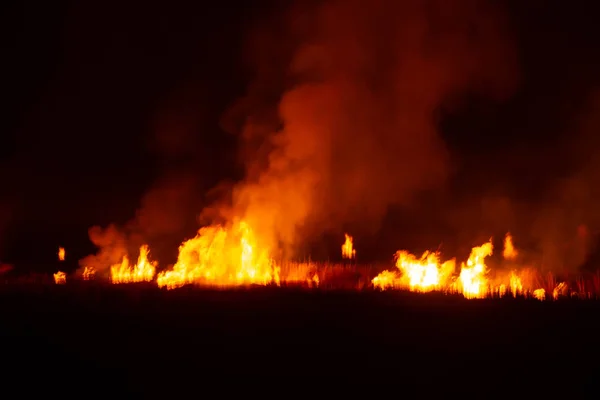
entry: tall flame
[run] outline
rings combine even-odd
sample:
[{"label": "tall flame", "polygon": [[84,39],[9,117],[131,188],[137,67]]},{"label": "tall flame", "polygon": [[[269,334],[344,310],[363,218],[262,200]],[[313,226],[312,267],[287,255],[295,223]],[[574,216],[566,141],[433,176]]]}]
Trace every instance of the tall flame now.
[{"label": "tall flame", "polygon": [[356,251],[353,246],[353,239],[351,235],[345,234],[345,241],[341,247],[342,255],[343,259],[354,259],[356,256]]},{"label": "tall flame", "polygon": [[491,238],[490,241],[478,247],[474,247],[466,263],[461,265],[461,271],[459,276],[460,286],[465,297],[470,298],[481,298],[487,296],[488,292],[488,282],[486,276],[488,272],[488,269],[484,261],[485,258],[492,255],[493,249]]},{"label": "tall flame", "polygon": [[63,247],[59,247],[58,252],[58,257],[59,261],[64,261],[65,259],[66,253],[64,248]]},{"label": "tall flame", "polygon": [[258,246],[258,241],[251,227],[243,220],[228,229],[218,225],[201,228],[196,237],[184,242],[180,247],[177,261],[171,270],[161,272],[157,278],[158,287],[174,288],[193,283],[220,286],[235,286],[253,284],[266,285],[272,283],[279,284],[279,268],[271,257],[268,250]]},{"label": "tall flame", "polygon": [[149,249],[147,245],[142,245],[140,248],[140,252],[137,263],[133,267],[130,266],[128,257],[124,256],[121,263],[111,266],[111,281],[116,284],[123,283],[146,282],[152,281],[153,280],[156,268],[156,262],[150,262],[148,259],[149,253]]}]

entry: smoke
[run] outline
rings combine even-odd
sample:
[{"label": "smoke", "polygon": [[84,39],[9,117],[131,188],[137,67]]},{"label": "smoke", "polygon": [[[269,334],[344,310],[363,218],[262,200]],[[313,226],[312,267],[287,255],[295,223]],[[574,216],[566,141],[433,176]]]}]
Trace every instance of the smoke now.
[{"label": "smoke", "polygon": [[[412,206],[421,192],[442,187],[452,170],[448,152],[438,132],[438,110],[466,93],[475,93],[500,101],[511,94],[517,82],[515,57],[503,14],[493,2],[395,1],[332,0],[310,7],[294,8],[287,19],[289,36],[281,38],[281,26],[274,29],[277,39],[264,40],[265,34],[255,36],[254,55],[257,77],[243,102],[246,115],[242,136],[253,157],[246,157],[247,179],[235,188],[233,194],[234,207],[270,245],[291,251],[309,237],[329,231],[338,231],[350,224],[366,233],[378,228],[390,205]],[[276,119],[267,111],[277,85],[286,87],[279,99]]]},{"label": "smoke", "polygon": [[597,133],[600,128],[599,112],[600,108],[600,95],[591,96],[585,109],[581,110],[577,123],[570,127],[569,143],[565,144],[563,157],[569,157],[573,160],[570,173],[556,181],[535,214],[535,222],[532,229],[532,234],[539,242],[545,266],[552,270],[574,271],[586,267],[586,262],[599,263],[597,246],[600,232],[600,210],[597,206],[600,202],[600,158]]},{"label": "smoke", "polygon": [[[502,183],[492,191],[487,191],[445,208],[443,212],[445,220],[452,228],[452,237],[461,254],[468,254],[469,248],[492,236],[496,239],[495,244],[500,246],[502,235],[509,230],[514,236],[515,243],[521,254],[519,261],[524,265],[530,264],[555,273],[574,273],[596,268],[600,262],[600,191],[600,157],[597,133],[600,128],[600,97],[592,95],[584,108],[576,115],[570,116],[566,134],[560,143],[549,151],[533,148],[537,155],[532,155],[533,161],[522,166],[521,174],[543,182],[538,193],[527,192],[525,197],[515,195],[516,182]],[[514,160],[509,155],[504,155],[507,165]],[[559,173],[555,172],[555,163],[562,163]],[[540,167],[532,163],[541,163]]]},{"label": "smoke", "polygon": [[123,257],[128,254],[126,235],[114,225],[110,225],[104,229],[98,226],[91,227],[88,232],[89,237],[93,244],[100,249],[96,254],[88,256],[79,261],[81,267],[87,267],[95,269],[99,274],[103,274],[107,272],[112,265],[120,263]]},{"label": "smoke", "polygon": [[189,98],[178,93],[173,96],[172,104],[168,104],[162,108],[152,126],[154,135],[149,145],[157,159],[159,174],[152,186],[143,196],[133,218],[121,225],[113,224],[106,227],[94,226],[89,231],[89,238],[98,249],[98,253],[83,258],[79,263],[81,268],[92,267],[100,274],[107,274],[111,265],[121,262],[125,255],[133,259],[138,257],[139,247],[143,244],[148,244],[152,250],[151,259],[175,262],[178,247],[184,237],[193,235],[197,227],[197,214],[202,205],[200,194],[202,187],[202,165],[194,164],[195,156],[202,155],[196,134],[201,128],[203,120],[202,109],[191,107]]}]

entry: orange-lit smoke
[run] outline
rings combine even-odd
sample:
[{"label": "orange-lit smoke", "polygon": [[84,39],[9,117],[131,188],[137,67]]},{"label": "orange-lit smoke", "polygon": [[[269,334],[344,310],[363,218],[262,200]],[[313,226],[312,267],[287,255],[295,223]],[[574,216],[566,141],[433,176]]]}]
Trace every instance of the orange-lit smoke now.
[{"label": "orange-lit smoke", "polygon": [[518,253],[514,246],[512,237],[510,233],[505,234],[504,242],[503,257],[507,260],[514,260],[518,255]]},{"label": "orange-lit smoke", "polygon": [[[515,84],[515,57],[504,27],[502,13],[493,5],[478,1],[447,2],[443,1],[347,0],[331,0],[317,7],[294,12],[288,26],[291,38],[273,46],[296,44],[283,73],[274,70],[273,59],[285,51],[278,49],[267,51],[258,44],[255,59],[259,76],[250,88],[245,104],[255,102],[254,107],[246,106],[242,136],[258,150],[245,158],[249,177],[234,189],[234,210],[246,220],[268,247],[291,251],[307,237],[338,229],[345,223],[352,223],[364,230],[377,229],[390,204],[410,205],[421,190],[434,188],[443,183],[449,171],[448,154],[437,130],[436,110],[452,98],[468,91],[499,99],[511,93]],[[279,76],[285,75],[293,82],[282,95],[277,109],[282,128],[269,130],[277,121],[268,121],[270,112],[258,109]],[[269,59],[259,59],[262,53]]]},{"label": "orange-lit smoke", "polygon": [[95,255],[90,255],[80,260],[79,263],[81,267],[79,271],[85,280],[90,279],[99,275],[108,278],[110,273],[111,266],[121,263],[124,257],[128,256],[125,236],[115,225],[111,225],[104,229],[96,226],[89,229],[89,235],[90,239],[99,249]]}]

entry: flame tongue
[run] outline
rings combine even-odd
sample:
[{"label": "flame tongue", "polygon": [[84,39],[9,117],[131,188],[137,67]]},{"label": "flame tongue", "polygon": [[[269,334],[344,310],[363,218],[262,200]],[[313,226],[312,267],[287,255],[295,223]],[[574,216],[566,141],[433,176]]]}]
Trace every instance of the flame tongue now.
[{"label": "flame tongue", "polygon": [[156,267],[156,263],[148,261],[149,249],[147,245],[140,246],[140,252],[138,260],[134,266],[130,266],[128,257],[124,256],[121,263],[111,266],[111,281],[116,284],[123,283],[148,282],[152,281],[154,277]]},{"label": "flame tongue", "polygon": [[160,273],[157,278],[157,282],[160,287],[173,288],[192,283],[221,286],[235,286],[253,284],[264,285],[274,283],[279,285],[279,268],[270,256],[268,249],[262,249],[258,246],[257,239],[252,229],[244,220],[229,229],[219,226],[210,226],[201,229],[196,237],[185,242],[180,246],[178,260],[171,270]]},{"label": "flame tongue", "polygon": [[[468,260],[461,264],[459,276],[454,277],[455,263],[454,259],[441,263],[439,254],[427,251],[419,258],[406,251],[399,251],[395,254],[397,271],[384,271],[375,277],[372,281],[373,286],[382,290],[391,288],[404,289],[417,292],[440,291],[451,293],[460,293],[469,299],[478,298],[483,298],[494,295],[505,296],[508,292],[514,296],[529,296],[542,300],[546,298],[546,290],[538,287],[532,278],[527,276],[529,270],[523,270],[519,273],[513,270],[502,279],[493,282],[488,275],[489,269],[484,260],[493,254],[493,246],[491,238],[490,241],[472,249]],[[508,260],[514,260],[518,253],[515,249],[510,234],[505,236],[503,256]],[[528,280],[528,285],[523,284]]]}]

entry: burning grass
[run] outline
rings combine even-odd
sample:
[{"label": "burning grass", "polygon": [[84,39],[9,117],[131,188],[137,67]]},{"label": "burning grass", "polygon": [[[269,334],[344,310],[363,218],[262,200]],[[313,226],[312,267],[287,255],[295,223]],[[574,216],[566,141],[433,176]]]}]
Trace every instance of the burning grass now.
[{"label": "burning grass", "polygon": [[[179,286],[179,290],[256,290],[262,287],[272,290],[332,291],[365,292],[379,291],[410,292],[420,295],[435,293],[445,296],[454,295],[470,299],[527,298],[540,300],[579,299],[600,299],[600,272],[583,274],[560,274],[544,273],[532,268],[516,271],[495,271],[488,276],[489,280],[482,287],[484,296],[468,296],[459,289],[460,275],[456,276],[451,284],[444,287],[436,286],[428,286],[424,289],[410,285],[411,275],[403,275],[384,265],[362,265],[358,264],[306,262],[298,263],[280,263],[280,282],[260,283],[249,283],[232,286],[195,282]],[[120,281],[85,275],[68,275],[63,272],[59,272],[52,275],[40,274],[6,277],[1,281],[4,290],[10,287],[42,286],[54,284],[71,287],[76,286],[81,288],[122,286],[125,291],[127,287],[159,287],[155,279]],[[172,288],[162,287],[163,290]]]},{"label": "burning grass", "polygon": [[[394,265],[363,265],[356,262],[356,252],[352,236],[345,234],[341,249],[344,263],[296,262],[274,259],[268,248],[261,247],[261,241],[246,222],[241,221],[231,227],[211,226],[200,229],[197,236],[181,243],[176,264],[161,269],[157,261],[153,260],[149,246],[141,245],[136,264],[131,263],[128,254],[121,254],[121,260],[111,265],[96,264],[92,266],[85,264],[72,277],[60,271],[53,274],[54,283],[64,285],[72,281],[107,282],[120,285],[125,284],[146,283],[170,290],[188,286],[225,289],[267,286],[308,289],[361,291],[368,290],[391,290],[421,293],[437,292],[447,295],[461,295],[468,299],[519,297],[541,300],[556,300],[567,297],[583,299],[600,299],[600,270],[594,274],[552,274],[538,267],[522,262],[510,234],[506,234],[502,243],[501,260],[491,258],[495,251],[492,239],[472,249],[468,258],[460,263],[454,258],[446,258],[438,251],[425,251],[420,257],[405,250],[398,250],[394,256]],[[49,281],[46,276],[17,277],[16,282],[28,281],[42,283]],[[64,261],[66,252],[61,246],[58,255],[59,261]],[[101,249],[99,259],[106,263],[110,258]],[[82,261],[90,261],[90,256]]]}]

